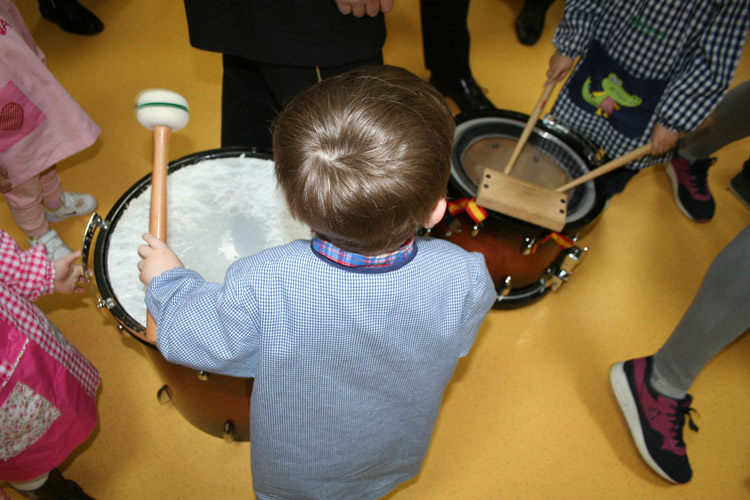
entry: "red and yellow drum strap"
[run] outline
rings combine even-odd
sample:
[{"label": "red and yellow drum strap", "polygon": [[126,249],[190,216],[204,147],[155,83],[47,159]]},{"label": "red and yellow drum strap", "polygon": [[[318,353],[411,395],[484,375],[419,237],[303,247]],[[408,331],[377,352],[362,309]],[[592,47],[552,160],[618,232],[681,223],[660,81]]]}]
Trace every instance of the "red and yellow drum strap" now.
[{"label": "red and yellow drum strap", "polygon": [[572,247],[576,244],[573,240],[564,234],[552,231],[545,236],[545,237],[538,241],[532,246],[530,250],[530,254],[534,254],[537,250],[539,246],[545,243],[550,240],[553,240],[560,248],[564,250]]},{"label": "red and yellow drum strap", "polygon": [[485,220],[488,216],[487,211],[476,203],[475,198],[461,198],[456,200],[448,202],[448,212],[454,216],[465,211],[470,218],[477,224],[478,224]]}]

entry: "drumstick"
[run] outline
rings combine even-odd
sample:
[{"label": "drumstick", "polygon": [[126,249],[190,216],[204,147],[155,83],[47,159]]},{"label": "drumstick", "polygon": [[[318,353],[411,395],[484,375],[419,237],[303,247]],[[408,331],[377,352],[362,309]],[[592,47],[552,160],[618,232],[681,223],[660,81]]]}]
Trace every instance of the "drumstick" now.
[{"label": "drumstick", "polygon": [[[167,236],[167,166],[169,141],[172,130],[176,131],[181,129],[187,124],[189,116],[187,101],[180,95],[172,91],[161,89],[149,89],[140,92],[136,97],[136,117],[140,124],[149,129],[153,130],[154,146],[152,177],[152,189],[149,226],[149,232],[166,242]],[[156,328],[152,317],[148,312],[145,339],[153,344],[156,340]]]},{"label": "drumstick", "polygon": [[650,142],[617,158],[608,162],[603,165],[592,170],[586,174],[575,179],[555,189],[558,192],[563,192],[610,172],[636,159],[649,153],[651,149],[651,144]]},{"label": "drumstick", "polygon": [[521,152],[532,132],[555,86],[555,84],[551,83],[544,88],[543,92],[532,113],[518,141],[510,159],[507,164],[504,171],[506,175],[510,173]]}]

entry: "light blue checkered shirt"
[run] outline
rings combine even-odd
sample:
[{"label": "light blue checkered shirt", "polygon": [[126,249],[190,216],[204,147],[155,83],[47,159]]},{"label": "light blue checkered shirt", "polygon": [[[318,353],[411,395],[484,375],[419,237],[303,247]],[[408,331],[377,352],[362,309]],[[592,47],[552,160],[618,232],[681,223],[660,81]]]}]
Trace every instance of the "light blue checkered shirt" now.
[{"label": "light blue checkered shirt", "polygon": [[427,450],[444,391],[453,374],[458,358],[467,355],[485,315],[498,298],[481,254],[467,252],[446,241],[418,238],[416,255],[403,266],[364,272],[340,267],[312,252],[309,241],[299,240],[240,260],[229,268],[224,284],[207,283],[194,271],[176,268],[152,280],[145,299],[158,327],[158,348],[169,361],[206,371],[241,377],[255,377],[251,406],[252,475],[254,488],[259,499],[377,499],[419,472]]}]

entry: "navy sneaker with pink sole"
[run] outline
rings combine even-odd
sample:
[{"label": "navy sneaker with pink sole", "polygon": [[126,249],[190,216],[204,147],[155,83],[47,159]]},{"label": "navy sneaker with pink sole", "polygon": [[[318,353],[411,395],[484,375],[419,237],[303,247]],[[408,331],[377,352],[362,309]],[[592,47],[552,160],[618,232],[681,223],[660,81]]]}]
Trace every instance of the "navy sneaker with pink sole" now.
[{"label": "navy sneaker with pink sole", "polygon": [[708,169],[715,163],[716,158],[699,159],[691,163],[687,159],[674,155],[670,162],[666,166],[665,170],[672,185],[674,197],[680,211],[689,219],[700,222],[706,222],[713,218],[715,211],[715,201],[709,189],[707,181]]},{"label": "navy sneaker with pink sole", "polygon": [[638,450],[642,457],[655,472],[668,481],[678,484],[690,482],[692,475],[692,470],[687,457],[683,434],[684,423],[687,417],[691,429],[698,430],[690,417],[692,397],[688,395],[679,401],[662,395],[653,390],[648,383],[652,367],[652,357],[647,357],[616,363],[610,368],[610,383],[617,401],[624,416]]}]

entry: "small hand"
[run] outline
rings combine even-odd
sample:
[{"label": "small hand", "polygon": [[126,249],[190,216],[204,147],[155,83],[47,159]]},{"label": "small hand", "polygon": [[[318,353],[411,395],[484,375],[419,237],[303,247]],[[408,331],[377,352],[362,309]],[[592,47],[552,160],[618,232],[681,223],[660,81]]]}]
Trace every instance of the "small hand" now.
[{"label": "small hand", "polygon": [[575,60],[572,58],[564,56],[557,52],[555,52],[551,57],[549,63],[549,67],[546,75],[549,79],[545,82],[545,86],[564,80],[570,71],[574,64]]},{"label": "small hand", "polygon": [[366,14],[371,17],[375,17],[381,12],[385,14],[390,12],[393,8],[394,4],[394,0],[336,0],[336,3],[341,13],[345,15],[351,14],[357,18],[362,17]]},{"label": "small hand", "polygon": [[9,181],[9,176],[6,170],[2,167],[0,167],[0,192],[4,193],[8,192],[12,189],[12,185]]},{"label": "small hand", "polygon": [[140,271],[140,280],[147,286],[153,278],[168,270],[184,266],[175,253],[162,241],[150,233],[145,233],[143,238],[147,245],[142,245],[138,247],[138,254],[142,259],[137,266]]},{"label": "small hand", "polygon": [[656,124],[653,129],[651,142],[652,146],[650,154],[656,156],[663,154],[671,150],[676,146],[678,141],[682,134],[678,132],[669,129],[660,124]]},{"label": "small hand", "polygon": [[[54,288],[57,293],[82,293],[83,289],[80,285],[85,284],[85,279],[82,266],[75,263],[82,253],[79,250],[70,254],[55,261],[55,268],[56,272]],[[88,268],[87,272],[91,276],[92,270]]]}]

